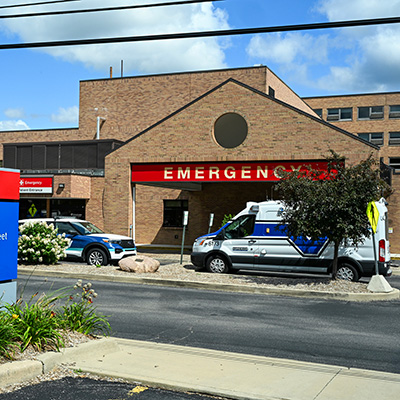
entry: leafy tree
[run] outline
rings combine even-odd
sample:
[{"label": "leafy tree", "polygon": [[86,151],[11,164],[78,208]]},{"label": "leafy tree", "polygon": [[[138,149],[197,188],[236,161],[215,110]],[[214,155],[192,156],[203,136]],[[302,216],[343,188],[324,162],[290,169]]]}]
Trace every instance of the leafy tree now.
[{"label": "leafy tree", "polygon": [[316,240],[326,236],[334,245],[334,257],[332,269],[332,279],[336,279],[338,264],[338,251],[341,243],[357,245],[362,244],[365,238],[371,235],[370,226],[366,213],[368,202],[377,200],[384,195],[391,195],[391,188],[379,176],[379,168],[376,168],[376,160],[371,156],[357,164],[347,166],[344,158],[331,150],[331,155],[326,158],[328,165],[327,171],[309,168],[303,171],[296,171],[285,173],[276,187],[285,205],[285,210],[282,221],[286,226],[287,233],[293,237],[306,236]]}]

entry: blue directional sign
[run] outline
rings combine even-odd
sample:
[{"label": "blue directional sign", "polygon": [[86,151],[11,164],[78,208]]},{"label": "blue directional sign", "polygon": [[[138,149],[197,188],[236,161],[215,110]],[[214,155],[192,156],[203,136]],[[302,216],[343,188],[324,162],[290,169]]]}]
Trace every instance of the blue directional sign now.
[{"label": "blue directional sign", "polygon": [[5,281],[12,280],[17,278],[17,265],[18,243],[18,221],[19,203],[15,201],[13,202],[0,200],[0,254],[1,258],[0,269],[0,282]]},{"label": "blue directional sign", "polygon": [[17,284],[18,236],[19,199],[20,174],[20,170],[0,168],[0,261],[0,305],[3,303],[11,303],[16,302]]}]

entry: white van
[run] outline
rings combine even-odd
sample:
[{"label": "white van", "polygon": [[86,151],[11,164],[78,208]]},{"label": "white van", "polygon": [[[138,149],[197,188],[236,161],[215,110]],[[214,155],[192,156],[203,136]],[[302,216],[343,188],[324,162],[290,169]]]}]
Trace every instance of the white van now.
[{"label": "white van", "polygon": [[[260,203],[248,202],[246,208],[238,214],[224,226],[217,231],[197,238],[193,245],[191,260],[194,265],[200,268],[206,268],[209,272],[222,273],[232,270],[247,269],[271,271],[323,274],[331,274],[334,251],[334,247],[327,238],[317,241],[313,241],[305,237],[296,238],[288,237],[281,222],[281,216],[284,209],[283,203],[278,201],[265,201]],[[338,257],[338,269],[337,278],[356,281],[362,276],[369,277],[375,274],[375,264],[372,237],[365,239],[364,243],[356,247],[340,247]],[[379,273],[384,276],[391,276],[388,231],[388,221],[386,201],[382,199],[376,203],[380,216],[375,236]]]}]

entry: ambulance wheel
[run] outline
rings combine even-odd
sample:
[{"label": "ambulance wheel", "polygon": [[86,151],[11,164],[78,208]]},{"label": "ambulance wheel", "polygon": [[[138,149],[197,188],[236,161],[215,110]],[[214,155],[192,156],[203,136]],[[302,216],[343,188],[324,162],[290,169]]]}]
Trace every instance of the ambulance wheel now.
[{"label": "ambulance wheel", "polygon": [[213,255],[208,258],[206,265],[206,268],[208,272],[215,273],[226,273],[229,271],[229,267],[227,262],[225,258],[219,255]]},{"label": "ambulance wheel", "polygon": [[87,264],[90,265],[96,266],[101,265],[107,265],[108,261],[106,253],[101,249],[97,248],[93,248],[88,251],[86,256]]},{"label": "ambulance wheel", "polygon": [[341,263],[338,268],[336,277],[339,279],[350,281],[358,281],[359,277],[358,271],[350,264],[348,263]]}]

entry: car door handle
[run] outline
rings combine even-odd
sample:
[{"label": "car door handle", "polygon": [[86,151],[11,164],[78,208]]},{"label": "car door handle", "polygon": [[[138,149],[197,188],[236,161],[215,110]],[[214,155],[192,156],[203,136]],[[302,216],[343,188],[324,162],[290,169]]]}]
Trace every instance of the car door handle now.
[{"label": "car door handle", "polygon": [[253,244],[256,243],[256,240],[252,239],[248,241],[249,244]]}]

